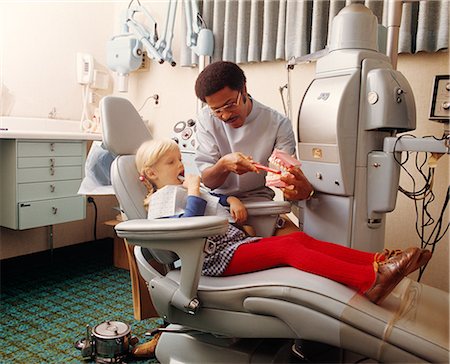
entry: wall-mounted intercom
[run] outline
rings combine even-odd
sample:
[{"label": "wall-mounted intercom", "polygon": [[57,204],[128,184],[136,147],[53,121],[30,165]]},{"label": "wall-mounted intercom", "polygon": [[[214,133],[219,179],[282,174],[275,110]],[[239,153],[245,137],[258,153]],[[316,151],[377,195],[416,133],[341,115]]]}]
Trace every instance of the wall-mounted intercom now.
[{"label": "wall-mounted intercom", "polygon": [[94,75],[94,60],[92,55],[85,53],[77,53],[77,80],[79,84],[88,85],[92,83]]},{"label": "wall-mounted intercom", "polygon": [[450,122],[450,75],[437,75],[435,77],[432,95],[430,111],[429,119],[442,122]]}]

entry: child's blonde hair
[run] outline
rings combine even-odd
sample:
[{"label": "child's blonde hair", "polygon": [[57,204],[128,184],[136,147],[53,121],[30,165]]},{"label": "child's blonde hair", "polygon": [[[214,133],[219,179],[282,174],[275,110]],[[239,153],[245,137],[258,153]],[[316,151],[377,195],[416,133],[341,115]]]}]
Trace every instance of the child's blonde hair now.
[{"label": "child's blonde hair", "polygon": [[141,144],[139,148],[136,153],[135,160],[136,167],[139,173],[140,178],[148,190],[148,194],[144,200],[144,206],[148,207],[149,200],[151,195],[155,190],[155,188],[151,181],[148,178],[146,173],[147,169],[151,167],[160,160],[160,158],[168,152],[170,152],[179,148],[177,144],[174,140],[170,139],[162,139],[160,140],[149,140]]}]

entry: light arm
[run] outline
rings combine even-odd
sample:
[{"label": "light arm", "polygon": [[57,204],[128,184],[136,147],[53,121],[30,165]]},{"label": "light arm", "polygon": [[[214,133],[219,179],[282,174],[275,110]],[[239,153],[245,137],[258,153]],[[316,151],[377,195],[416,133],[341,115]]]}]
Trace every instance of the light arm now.
[{"label": "light arm", "polygon": [[206,28],[204,24],[199,25],[200,18],[197,0],[184,0],[186,23],[186,44],[195,53],[199,56],[212,56],[214,48],[214,37],[212,31]]},{"label": "light arm", "polygon": [[[141,41],[149,57],[156,60],[160,63],[164,63],[164,58],[155,45],[158,37],[157,32],[157,24],[153,18],[149,13],[144,7],[135,5],[128,10],[128,16],[126,21],[126,25],[132,33],[136,36],[139,41]],[[152,34],[144,25],[140,23],[134,18],[136,13],[142,13],[154,28],[154,33]]]},{"label": "light arm", "polygon": [[177,63],[173,60],[173,56],[172,52],[171,47],[173,36],[173,32],[176,14],[177,4],[177,0],[169,0],[165,28],[163,36],[157,43],[158,52],[162,55],[163,59],[170,63],[173,67]]}]

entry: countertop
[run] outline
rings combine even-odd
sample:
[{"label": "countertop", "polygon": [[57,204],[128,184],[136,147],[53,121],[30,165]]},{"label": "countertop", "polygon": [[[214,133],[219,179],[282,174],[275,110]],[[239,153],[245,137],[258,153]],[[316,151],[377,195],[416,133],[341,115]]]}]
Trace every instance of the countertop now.
[{"label": "countertop", "polygon": [[26,117],[2,116],[0,119],[0,139],[33,139],[68,140],[102,140],[102,133],[97,133],[83,132],[81,129],[81,125],[80,121],[57,119],[36,118]]}]

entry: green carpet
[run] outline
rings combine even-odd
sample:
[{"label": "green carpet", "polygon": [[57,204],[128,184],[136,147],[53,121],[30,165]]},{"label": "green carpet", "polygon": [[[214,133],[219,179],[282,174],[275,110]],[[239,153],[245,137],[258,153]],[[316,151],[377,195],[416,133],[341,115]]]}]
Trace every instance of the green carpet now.
[{"label": "green carpet", "polygon": [[[74,347],[74,343],[85,335],[87,323],[92,327],[108,320],[113,320],[128,323],[132,329],[132,334],[140,339],[140,343],[149,340],[143,335],[163,322],[158,318],[141,321],[134,320],[133,313],[130,277],[128,271],[116,268],[112,264],[112,242],[107,240],[68,249],[55,250],[51,257],[49,252],[21,259],[12,259],[2,263],[0,314],[0,363],[82,363],[91,361],[84,361],[79,350]],[[158,363],[155,359],[134,361],[140,363]],[[130,359],[126,363],[134,363]]]}]

